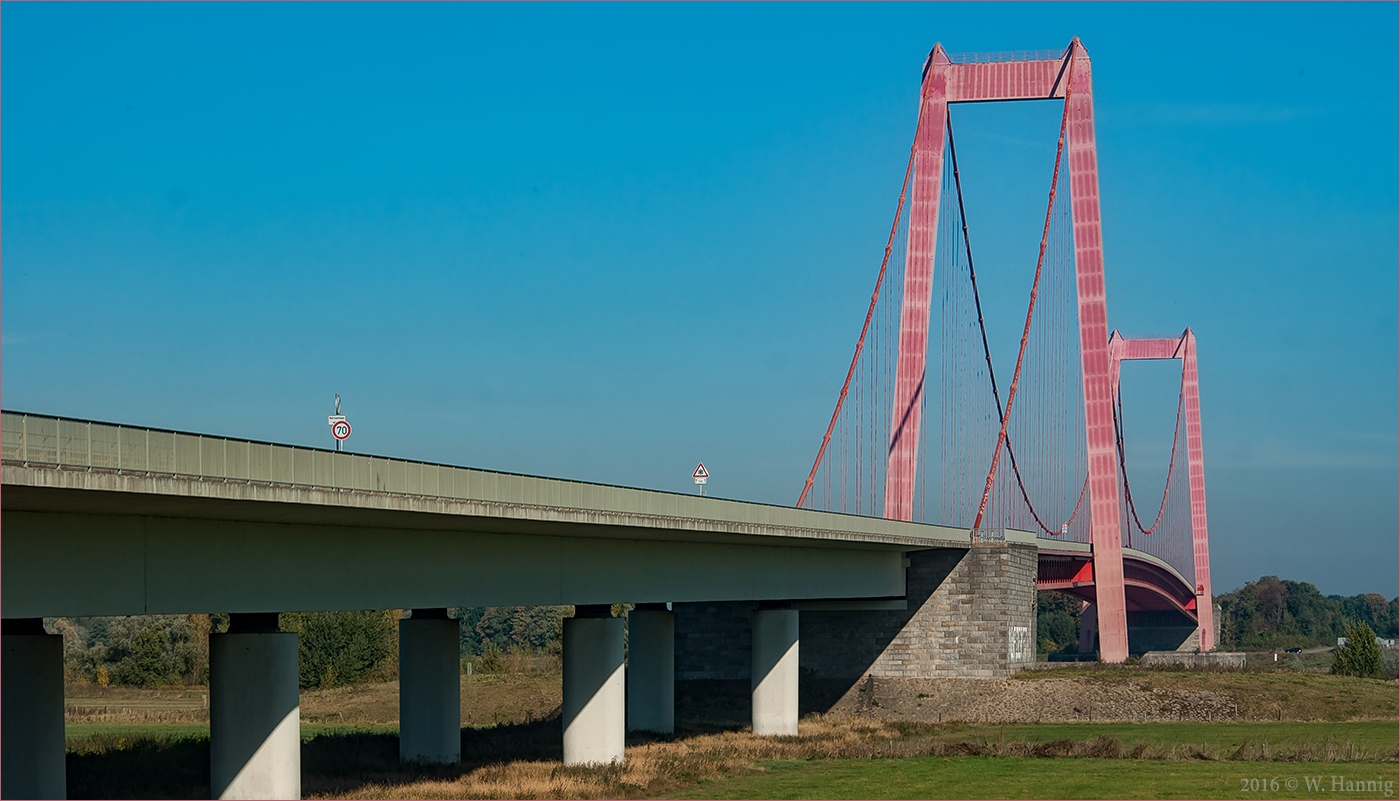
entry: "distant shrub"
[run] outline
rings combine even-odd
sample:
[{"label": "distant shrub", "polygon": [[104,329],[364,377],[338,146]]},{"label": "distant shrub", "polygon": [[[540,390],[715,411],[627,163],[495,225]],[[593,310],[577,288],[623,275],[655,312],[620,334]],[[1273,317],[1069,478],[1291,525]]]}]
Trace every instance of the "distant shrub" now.
[{"label": "distant shrub", "polygon": [[109,684],[154,687],[207,682],[209,617],[205,615],[142,615],[138,616],[102,618],[54,618],[51,623],[52,631],[63,636],[65,681],[80,684],[89,682],[104,686]]},{"label": "distant shrub", "polygon": [[299,683],[302,688],[328,688],[371,680],[394,678],[397,666],[397,646],[398,610],[346,611],[281,614],[279,622],[281,630],[298,634],[299,662]]},{"label": "distant shrub", "polygon": [[501,649],[493,642],[488,642],[480,655],[479,659],[476,663],[476,671],[482,673],[495,673],[500,671],[504,665],[504,655]]},{"label": "distant shrub", "polygon": [[1381,650],[1375,634],[1368,625],[1359,622],[1346,626],[1346,643],[1335,650],[1332,672],[1336,674],[1363,677],[1376,677],[1380,675],[1382,667]]},{"label": "distant shrub", "polygon": [[[568,606],[518,606],[514,607],[469,607],[452,609],[452,615],[460,620],[461,655],[473,657],[484,655],[492,645],[502,654],[512,650],[544,651],[554,653],[560,652],[562,644],[562,619],[573,610]],[[477,669],[481,669],[477,659],[472,659]]]},{"label": "distant shrub", "polygon": [[1381,650],[1381,670],[1380,677],[1388,679],[1395,679],[1400,678],[1400,659],[1395,648],[1385,648]]}]

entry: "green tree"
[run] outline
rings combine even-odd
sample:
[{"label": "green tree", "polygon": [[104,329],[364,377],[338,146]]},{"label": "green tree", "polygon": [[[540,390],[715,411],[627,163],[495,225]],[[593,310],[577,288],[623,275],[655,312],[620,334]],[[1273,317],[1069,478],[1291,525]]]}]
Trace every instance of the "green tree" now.
[{"label": "green tree", "polygon": [[149,687],[182,684],[205,684],[208,679],[208,636],[210,629],[210,615],[148,615],[124,617],[51,618],[49,629],[63,636],[65,681],[79,683],[109,681],[114,683]]},{"label": "green tree", "polygon": [[482,644],[475,628],[486,612],[486,607],[463,607],[449,609],[449,616],[457,619],[459,623],[460,654],[464,657],[482,654]]},{"label": "green tree", "polygon": [[379,611],[344,611],[282,614],[279,619],[281,630],[298,634],[299,662],[299,683],[302,688],[325,688],[357,683],[378,678],[391,678],[396,668],[399,610]]},{"label": "green tree", "polygon": [[1042,591],[1037,593],[1037,618],[1038,650],[1045,653],[1059,652],[1069,649],[1077,649],[1081,614],[1083,603],[1080,599],[1061,592],[1051,591]]},{"label": "green tree", "polygon": [[1275,576],[1264,576],[1257,582],[1247,582],[1244,587],[1215,598],[1221,609],[1220,638],[1222,645],[1247,648],[1273,648],[1314,645],[1334,641],[1343,631],[1345,620],[1340,603],[1323,596],[1311,583],[1282,580]]},{"label": "green tree", "polygon": [[471,607],[454,609],[451,613],[461,621],[461,649],[463,657],[485,655],[491,647],[500,652],[519,650],[536,650],[557,651],[562,641],[562,620],[573,609],[568,606],[518,606],[514,607]]},{"label": "green tree", "polygon": [[207,636],[200,638],[200,633],[187,616],[152,616],[126,617],[111,619],[106,627],[108,642],[100,653],[99,665],[107,665],[112,683],[149,687],[199,682],[207,678],[199,672],[207,666]]},{"label": "green tree", "polygon": [[1219,642],[1224,647],[1257,648],[1276,648],[1330,644],[1343,634],[1348,623],[1363,622],[1383,637],[1395,637],[1400,616],[1397,612],[1400,599],[1386,600],[1382,594],[1370,593],[1349,597],[1337,595],[1323,597],[1312,584],[1280,579],[1275,576],[1263,576],[1256,582],[1247,582],[1244,587],[1215,597],[1222,612],[1218,620]]},{"label": "green tree", "polygon": [[1382,662],[1380,648],[1375,634],[1367,624],[1360,622],[1346,626],[1346,643],[1338,647],[1334,653],[1333,673],[1337,674],[1364,677],[1375,677],[1381,674]]},{"label": "green tree", "polygon": [[1376,593],[1368,593],[1347,598],[1339,596],[1329,596],[1340,603],[1343,614],[1347,620],[1366,623],[1377,635],[1389,638],[1397,637],[1396,601],[1387,602],[1383,595]]}]

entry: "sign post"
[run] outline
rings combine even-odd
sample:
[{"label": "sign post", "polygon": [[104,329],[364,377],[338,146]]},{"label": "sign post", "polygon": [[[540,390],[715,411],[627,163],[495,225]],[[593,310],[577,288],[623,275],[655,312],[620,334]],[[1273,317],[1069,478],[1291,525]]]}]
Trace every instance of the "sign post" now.
[{"label": "sign post", "polygon": [[697,465],[697,467],[692,475],[695,483],[699,488],[699,493],[703,498],[704,494],[704,486],[707,482],[709,474],[702,462]]},{"label": "sign post", "polygon": [[336,451],[342,450],[342,443],[352,434],[352,429],[345,415],[340,413],[341,396],[335,394],[335,413],[328,416],[328,425],[330,426],[332,435],[335,440],[335,447]]}]

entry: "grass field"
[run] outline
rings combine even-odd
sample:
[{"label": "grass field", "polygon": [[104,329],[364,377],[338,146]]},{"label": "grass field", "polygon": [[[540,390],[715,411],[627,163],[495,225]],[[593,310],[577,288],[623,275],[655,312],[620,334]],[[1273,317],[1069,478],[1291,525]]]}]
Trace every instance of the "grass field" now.
[{"label": "grass field", "polygon": [[[1024,696],[1103,686],[1128,689],[1134,699],[1228,697],[1239,715],[1228,722],[1088,722],[1072,720],[995,723],[935,722],[920,716],[916,694],[904,719],[885,706],[872,715],[837,713],[804,717],[798,738],[758,738],[742,730],[711,726],[687,729],[672,738],[629,737],[626,765],[600,768],[562,767],[558,673],[500,674],[463,678],[462,764],[432,768],[398,763],[397,684],[376,684],[302,693],[302,791],[309,797],[393,798],[886,797],[1198,797],[1202,798],[1385,797],[1384,789],[1332,792],[1332,775],[1355,781],[1395,776],[1397,756],[1396,683],[1293,671],[1235,673],[1078,668],[1046,671],[943,693],[946,704],[987,711],[991,694],[1010,689]],[[69,796],[74,798],[209,797],[207,692],[200,687],[156,691],[127,688],[69,688],[68,701]],[[1325,786],[1307,785],[1309,775]]]},{"label": "grass field", "polygon": [[1164,722],[1140,724],[1124,723],[1063,723],[990,725],[984,724],[961,726],[954,724],[939,727],[942,739],[992,743],[998,741],[1046,742],[1066,739],[1080,741],[1104,736],[1116,738],[1126,744],[1145,743],[1156,748],[1168,749],[1174,746],[1192,747],[1208,754],[1227,755],[1249,745],[1269,748],[1272,753],[1294,751],[1309,746],[1349,743],[1355,747],[1380,752],[1396,752],[1400,731],[1400,724],[1394,721],[1357,721],[1340,723],[1182,723]]},{"label": "grass field", "polygon": [[[558,719],[464,730],[461,765],[433,767],[402,765],[397,760],[397,727],[309,724],[303,727],[303,790],[311,797],[392,798],[604,798],[674,796],[705,797],[1305,797],[1309,794],[1232,793],[1225,779],[1270,776],[1289,777],[1346,775],[1354,780],[1396,773],[1397,726],[1389,722],[1197,724],[1192,723],[967,725],[893,724],[817,717],[803,719],[798,738],[759,738],[742,731],[630,740],[624,767],[562,768]],[[201,724],[121,724],[69,724],[70,797],[199,797],[208,795],[208,729]],[[1042,776],[1044,781],[1011,791],[1030,775]],[[1128,775],[1138,784],[1117,786]]]},{"label": "grass field", "polygon": [[763,763],[747,775],[700,783],[671,798],[736,798],[969,799],[1176,798],[1197,799],[1396,798],[1396,772],[1393,765],[1306,763],[1179,762],[1173,761],[1078,759],[1026,759],[995,757],[944,757],[876,760],[780,761]]}]

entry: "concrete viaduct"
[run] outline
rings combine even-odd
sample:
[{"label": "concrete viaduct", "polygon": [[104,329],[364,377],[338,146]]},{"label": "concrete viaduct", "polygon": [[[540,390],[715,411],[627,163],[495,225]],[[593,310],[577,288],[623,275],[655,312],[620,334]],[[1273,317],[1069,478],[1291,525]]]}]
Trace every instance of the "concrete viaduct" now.
[{"label": "concrete viaduct", "polygon": [[[400,625],[400,757],[453,763],[459,756],[459,630],[447,607],[572,604],[578,611],[564,625],[563,747],[566,764],[621,761],[627,730],[672,731],[675,682],[706,678],[749,679],[753,730],[761,735],[797,733],[799,672],[854,682],[865,676],[1004,676],[1034,661],[1037,539],[1014,530],[977,543],[962,529],[537,477],[269,443],[10,412],[3,412],[3,583],[0,588],[3,620],[3,796],[64,797],[63,641],[43,630],[43,617],[230,613],[230,631],[210,638],[211,789],[216,798],[297,798],[300,794],[297,635],[278,631],[279,612],[402,608],[413,611]],[[625,655],[623,620],[612,616],[610,604],[634,603]]]}]

